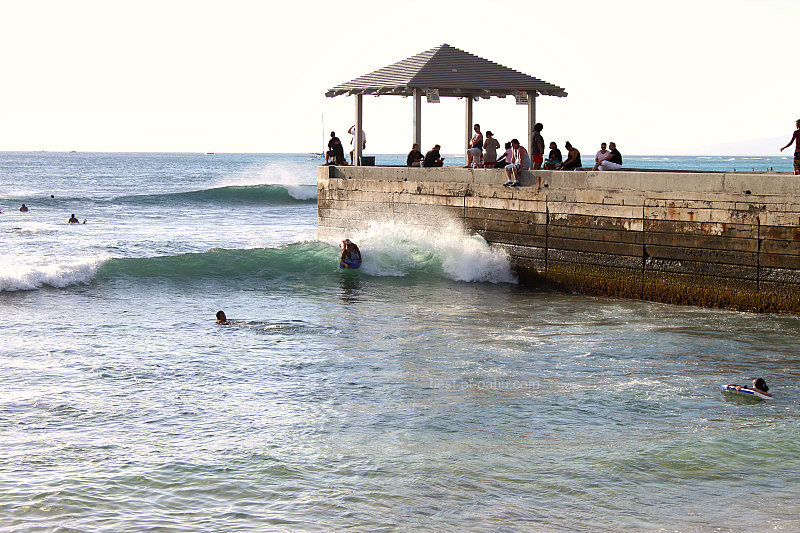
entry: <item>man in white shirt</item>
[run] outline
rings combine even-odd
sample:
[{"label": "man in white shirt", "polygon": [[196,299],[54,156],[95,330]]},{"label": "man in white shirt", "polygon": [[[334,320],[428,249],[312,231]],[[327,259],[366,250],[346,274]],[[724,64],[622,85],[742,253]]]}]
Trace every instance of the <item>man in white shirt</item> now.
[{"label": "man in white shirt", "polygon": [[[355,140],[356,126],[352,125],[348,132],[352,136],[349,144],[353,145],[353,150],[350,151],[350,162],[352,166],[353,162],[355,148]],[[366,144],[366,137],[364,132],[362,129],[361,133],[362,145],[362,153],[365,148]]]}]

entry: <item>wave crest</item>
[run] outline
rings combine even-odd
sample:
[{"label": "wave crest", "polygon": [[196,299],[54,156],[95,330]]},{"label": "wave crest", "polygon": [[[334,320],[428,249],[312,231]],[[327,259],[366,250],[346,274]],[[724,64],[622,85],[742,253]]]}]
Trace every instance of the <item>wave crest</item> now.
[{"label": "wave crest", "polygon": [[229,203],[253,205],[287,205],[299,203],[308,203],[316,201],[317,194],[315,186],[305,185],[284,185],[262,184],[260,185],[234,185],[191,191],[150,195],[135,195],[119,197],[114,200],[115,203],[142,205],[166,205],[174,203],[212,203],[217,205]]},{"label": "wave crest", "polygon": [[491,247],[480,235],[467,233],[457,221],[444,218],[436,228],[428,228],[395,222],[373,222],[363,231],[352,237],[359,245],[365,258],[361,269],[373,276],[404,276],[415,273],[437,274],[456,281],[504,283],[517,283],[506,252]]},{"label": "wave crest", "polygon": [[270,280],[292,278],[325,285],[341,274],[378,277],[410,277],[471,282],[516,283],[516,277],[504,252],[494,249],[480,236],[468,234],[455,223],[429,229],[388,222],[370,224],[365,230],[351,237],[362,250],[363,264],[359,271],[343,271],[338,268],[339,250],[335,242],[304,241],[271,248],[243,249],[212,249],[204,252],[166,256],[131,258],[98,258],[87,261],[57,262],[51,264],[27,266],[11,265],[0,270],[0,290],[11,291],[36,289],[46,285],[56,287],[107,281],[122,277],[126,278],[168,280],[177,283],[191,283],[215,280],[251,284]]},{"label": "wave crest", "polygon": [[0,267],[0,291],[8,291],[6,292],[33,290],[48,286],[58,288],[62,288],[72,285],[90,283],[103,264],[107,262],[108,258],[96,258],[85,261],[68,261],[43,264],[26,265],[22,264],[5,264]]}]

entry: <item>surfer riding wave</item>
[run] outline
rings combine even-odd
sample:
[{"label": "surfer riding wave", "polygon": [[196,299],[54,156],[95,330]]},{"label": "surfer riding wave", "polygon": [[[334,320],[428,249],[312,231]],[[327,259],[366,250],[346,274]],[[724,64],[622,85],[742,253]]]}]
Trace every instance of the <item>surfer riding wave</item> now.
[{"label": "surfer riding wave", "polygon": [[344,239],[339,245],[342,250],[342,253],[340,263],[340,268],[351,269],[356,269],[361,266],[362,258],[360,251],[356,244],[352,242],[348,239]]}]

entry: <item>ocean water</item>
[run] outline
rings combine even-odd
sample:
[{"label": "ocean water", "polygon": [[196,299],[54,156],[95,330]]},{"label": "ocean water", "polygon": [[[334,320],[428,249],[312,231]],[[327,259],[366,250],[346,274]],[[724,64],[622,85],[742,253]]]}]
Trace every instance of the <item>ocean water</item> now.
[{"label": "ocean water", "polygon": [[[316,240],[316,161],[305,155],[0,153],[0,408],[0,531],[532,531],[551,532],[800,530],[799,319],[556,293],[518,285],[506,259],[452,221],[442,220],[442,230],[424,232],[402,224],[371,224],[352,237],[361,247],[365,265],[358,271],[338,270],[336,243]],[[725,401],[719,385],[764,376],[776,399],[751,405]],[[223,308],[234,324],[218,327],[213,314]],[[682,168],[708,169],[719,161],[697,159]],[[87,224],[66,224],[71,213]],[[670,157],[659,168],[679,164]]]}]

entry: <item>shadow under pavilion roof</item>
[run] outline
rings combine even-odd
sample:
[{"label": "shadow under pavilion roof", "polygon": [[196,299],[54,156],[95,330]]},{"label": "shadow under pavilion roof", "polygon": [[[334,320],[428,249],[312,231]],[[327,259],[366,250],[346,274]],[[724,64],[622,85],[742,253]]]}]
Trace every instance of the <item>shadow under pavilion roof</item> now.
[{"label": "shadow under pavilion roof", "polygon": [[560,97],[567,97],[567,92],[562,88],[448,45],[443,44],[434,48],[334,87],[326,92],[326,97],[363,94],[412,96],[416,87],[424,91],[430,88],[438,89],[440,96],[501,97],[513,95],[519,90]]}]

